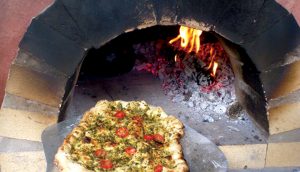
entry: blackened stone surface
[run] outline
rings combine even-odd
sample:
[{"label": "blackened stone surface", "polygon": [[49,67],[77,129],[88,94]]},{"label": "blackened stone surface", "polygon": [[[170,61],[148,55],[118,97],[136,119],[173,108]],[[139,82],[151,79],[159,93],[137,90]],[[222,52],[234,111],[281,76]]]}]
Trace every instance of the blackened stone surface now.
[{"label": "blackened stone surface", "polygon": [[181,24],[189,24],[189,21],[195,21],[202,24],[209,29],[213,29],[217,23],[219,21],[225,10],[231,6],[231,1],[221,1],[201,0],[178,0],[178,22]]},{"label": "blackened stone surface", "polygon": [[72,41],[50,28],[42,22],[38,20],[33,20],[25,35],[20,44],[20,48],[24,49],[26,51],[31,53],[31,55],[35,56],[49,65],[54,67],[58,70],[66,74],[66,75],[70,75],[74,73],[75,69],[79,64],[83,57],[85,52],[79,45]]},{"label": "blackened stone surface", "polygon": [[239,101],[258,125],[262,127],[265,131],[269,131],[269,127],[266,108],[266,102],[264,98],[262,97],[257,93],[250,87],[247,84],[240,80],[236,80],[235,82],[236,90],[236,94]]},{"label": "blackened stone surface", "polygon": [[284,17],[288,15],[288,12],[277,3],[273,0],[248,0],[242,1],[238,0],[230,1],[231,5],[226,10],[220,18],[216,26],[216,32],[220,33],[220,34],[234,42],[239,44],[243,44],[255,40],[258,36],[272,27],[276,23]]},{"label": "blackened stone surface", "polygon": [[164,1],[158,0],[153,0],[154,8],[154,10],[156,14],[156,19],[158,23],[159,24],[163,24],[161,25],[168,24],[172,24],[172,25],[176,24],[177,20],[178,6],[177,0],[162,0]]},{"label": "blackened stone surface", "polygon": [[283,57],[288,58],[286,54],[293,51],[300,43],[300,30],[293,16],[289,15],[283,19],[271,28],[266,32],[262,33],[254,42],[245,45],[246,50],[248,54],[251,58],[255,64],[259,71],[267,71],[276,64],[284,60]]},{"label": "blackened stone surface", "polygon": [[242,43],[246,40],[242,36],[250,31],[257,31],[255,30],[249,30],[252,25],[254,25],[257,19],[258,13],[262,7],[265,1],[261,0],[244,0],[246,1],[232,0],[234,1],[230,1],[230,5],[225,10],[220,18],[219,17],[217,22],[218,22],[216,26],[216,32],[220,33],[220,34],[236,43]]},{"label": "blackened stone surface", "polygon": [[127,30],[135,28],[142,25],[148,26],[146,25],[152,26],[156,24],[156,20],[155,13],[153,9],[153,5],[151,1],[147,0],[109,0],[111,1],[104,0],[99,0],[95,1],[89,0],[62,0],[65,6],[79,26],[88,37],[89,43],[94,47],[98,48],[105,43],[121,34],[122,33]]},{"label": "blackened stone surface", "polygon": [[28,52],[22,49],[20,49],[17,56],[14,61],[13,64],[16,64],[25,67],[29,68],[32,70],[45,74],[50,75],[57,78],[67,77],[65,74],[59,71],[52,66],[48,65],[45,61],[40,59],[40,58],[35,57]]},{"label": "blackened stone surface", "polygon": [[61,1],[55,1],[53,5],[52,5],[43,13],[36,18],[37,19],[44,22],[45,23],[54,30],[58,31],[60,33],[69,39],[75,42],[84,47],[87,47],[87,37],[77,23],[68,10]]},{"label": "blackened stone surface", "polygon": [[300,61],[299,61],[294,62],[294,63],[276,68],[273,69],[267,72],[265,72],[261,73],[261,78],[266,95],[268,99],[272,99],[277,98],[284,96],[286,96],[298,90],[300,90]]}]

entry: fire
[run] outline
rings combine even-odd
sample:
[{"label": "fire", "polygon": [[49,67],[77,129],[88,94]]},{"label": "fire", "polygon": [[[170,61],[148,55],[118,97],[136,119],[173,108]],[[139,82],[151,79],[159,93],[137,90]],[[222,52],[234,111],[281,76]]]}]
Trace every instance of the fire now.
[{"label": "fire", "polygon": [[181,26],[179,30],[179,35],[175,38],[169,41],[170,44],[172,44],[180,39],[181,39],[181,44],[180,44],[182,48],[186,50],[190,53],[191,52],[195,49],[195,52],[198,53],[200,49],[200,37],[203,31],[195,29],[183,26]]},{"label": "fire", "polygon": [[[197,54],[200,50],[200,37],[202,33],[202,31],[184,26],[180,26],[179,33],[179,34],[177,37],[170,40],[169,43],[172,44],[180,40],[180,47],[182,48],[189,53],[193,51]],[[215,77],[218,66],[218,64],[215,60],[216,53],[213,48],[211,48],[209,54],[210,52],[210,62],[207,69],[211,71],[211,76]],[[175,62],[179,61],[178,60],[178,56],[176,54],[174,58]]]},{"label": "fire", "polygon": [[218,63],[216,62],[215,61],[213,67],[212,72],[212,76],[215,77],[218,66]]},{"label": "fire", "polygon": [[215,55],[214,50],[211,46],[210,53],[211,60],[210,63],[208,67],[208,69],[212,69],[212,71],[211,76],[215,77],[216,76],[216,72],[218,67],[218,64],[215,60]]}]

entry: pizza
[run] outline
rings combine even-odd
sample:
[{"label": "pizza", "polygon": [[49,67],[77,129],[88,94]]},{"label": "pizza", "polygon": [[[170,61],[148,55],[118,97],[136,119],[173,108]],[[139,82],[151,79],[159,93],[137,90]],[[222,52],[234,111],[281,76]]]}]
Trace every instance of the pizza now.
[{"label": "pizza", "polygon": [[59,148],[54,161],[60,171],[66,172],[115,171],[128,171],[133,172],[137,171],[162,172],[168,171],[177,172],[185,172],[189,170],[186,162],[183,158],[182,148],[179,141],[183,134],[183,124],[173,116],[168,116],[161,108],[150,106],[145,101],[133,101],[129,102],[119,101],[104,101],[97,102],[96,106],[86,112],[78,124],[64,140],[63,144]]}]

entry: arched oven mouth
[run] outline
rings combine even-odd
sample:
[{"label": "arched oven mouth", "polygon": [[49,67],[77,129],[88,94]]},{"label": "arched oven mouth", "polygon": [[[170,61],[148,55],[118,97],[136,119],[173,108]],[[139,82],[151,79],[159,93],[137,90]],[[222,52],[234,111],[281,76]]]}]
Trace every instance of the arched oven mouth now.
[{"label": "arched oven mouth", "polygon": [[[287,136],[287,141],[294,140],[284,134],[299,130],[300,90],[300,50],[300,32],[299,27],[293,16],[274,0],[240,1],[231,2],[198,0],[138,1],[62,0],[56,0],[49,8],[33,19],[19,46],[19,51],[10,68],[2,108],[14,109],[34,113],[29,119],[46,125],[66,121],[75,116],[81,115],[99,100],[144,100],[150,104],[162,107],[168,113],[176,116],[187,125],[209,138],[217,145],[255,145],[260,144],[267,157],[268,145],[273,136],[281,139],[281,134]],[[185,42],[179,31],[187,32],[200,37],[200,47],[191,35],[192,42],[185,47],[180,43]],[[22,123],[18,131],[31,131],[31,123],[24,123],[16,116],[16,123]],[[14,134],[20,139],[30,139],[32,135]],[[44,128],[38,127],[39,135],[33,137],[38,141]],[[267,158],[262,158],[260,162],[265,161]],[[266,166],[267,162],[260,165]]]},{"label": "arched oven mouth", "polygon": [[[148,103],[156,106],[160,106],[169,114],[174,115],[186,124],[206,136],[218,145],[261,143],[265,143],[267,139],[267,135],[263,129],[259,127],[248,114],[247,105],[241,104],[245,101],[255,101],[253,100],[247,100],[239,101],[236,91],[240,89],[235,80],[235,76],[234,72],[238,72],[238,69],[233,70],[231,62],[236,63],[236,57],[230,57],[223,46],[231,43],[216,33],[201,31],[199,38],[199,47],[197,50],[196,43],[196,39],[191,36],[189,41],[195,41],[184,47],[180,44],[185,40],[175,39],[181,34],[180,30],[183,26],[175,26],[157,26],[125,33],[119,36],[97,49],[93,48],[88,51],[84,60],[80,66],[80,70],[78,80],[76,84],[72,98],[70,98],[66,111],[62,111],[60,119],[64,120],[81,115],[100,100],[112,100],[139,101],[144,100]],[[235,51],[244,56],[243,59],[250,61],[241,47],[231,45],[230,49],[227,45],[227,51]],[[253,68],[252,73],[254,77],[248,77],[248,81],[258,85],[257,88],[261,85],[258,76],[255,76],[255,68]],[[251,68],[251,63],[247,62],[244,68]],[[190,33],[192,36],[193,32],[191,29]]]}]

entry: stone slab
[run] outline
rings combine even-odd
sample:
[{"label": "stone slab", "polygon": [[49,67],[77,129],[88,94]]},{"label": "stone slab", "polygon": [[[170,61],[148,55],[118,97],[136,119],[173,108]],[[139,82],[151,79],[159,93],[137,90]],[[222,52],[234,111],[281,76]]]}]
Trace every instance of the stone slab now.
[{"label": "stone slab", "polygon": [[20,139],[9,138],[7,137],[1,137],[0,135],[0,145],[1,145],[0,149],[0,153],[5,152],[16,152],[33,151],[43,151],[43,146],[41,142],[35,141],[31,141]]},{"label": "stone slab", "polygon": [[278,63],[283,61],[287,59],[289,55],[287,53],[294,51],[300,43],[300,31],[299,27],[297,23],[292,15],[289,15],[279,20],[266,31],[261,33],[260,35],[255,38],[255,40],[250,43],[245,44],[244,47],[255,65],[259,71],[267,71],[278,64]]},{"label": "stone slab", "polygon": [[158,24],[161,25],[173,25],[177,23],[177,22],[178,4],[176,0],[166,0],[162,1],[158,0],[153,0],[153,4],[154,10],[156,14],[156,19]]},{"label": "stone slab", "polygon": [[130,0],[132,1],[124,0],[96,1],[86,0],[79,1],[75,0],[63,0],[64,5],[87,37],[90,47],[93,46],[97,48],[106,43],[112,39],[127,31],[131,31],[137,28],[145,28],[151,26],[157,25],[156,15],[153,8],[153,2],[146,0]]},{"label": "stone slab", "polygon": [[270,135],[268,139],[268,143],[272,143],[287,142],[300,142],[300,128],[298,129],[293,130],[285,132],[284,132],[277,134]]},{"label": "stone slab", "polygon": [[75,42],[82,47],[88,47],[87,37],[80,27],[79,26],[77,22],[73,17],[68,10],[61,1],[55,1],[49,8],[36,18],[42,21],[49,26],[49,27],[58,32],[67,38]]},{"label": "stone slab", "polygon": [[226,9],[228,9],[231,5],[231,0],[230,2],[220,1],[198,0],[199,1],[191,0],[180,0],[176,3],[178,3],[177,16],[177,20],[179,24],[184,25],[195,28],[205,30],[212,30],[217,25],[218,21],[221,17]]},{"label": "stone slab", "polygon": [[288,143],[270,143],[268,146],[266,162],[266,167],[300,167],[300,142],[290,142]]},{"label": "stone slab", "polygon": [[50,75],[57,78],[62,77],[60,78],[66,77],[68,76],[55,68],[56,67],[51,66],[48,64],[42,59],[35,57],[27,51],[20,49],[14,61],[13,60],[13,64],[16,64],[20,66],[29,68],[37,72],[45,74]]},{"label": "stone slab", "polygon": [[266,95],[268,99],[275,99],[281,97],[286,96],[291,93],[300,89],[300,59],[299,61],[295,61],[295,62],[288,65],[286,65],[270,70],[271,71],[261,73],[261,79]]},{"label": "stone slab", "polygon": [[294,103],[286,104],[271,108],[270,110],[269,108],[269,131],[271,135],[276,134],[283,132],[292,130],[300,128],[300,103],[298,102],[299,103]]},{"label": "stone slab", "polygon": [[66,81],[66,78],[57,78],[44,74],[34,71],[28,68],[13,64],[10,69],[10,72],[6,87],[6,92],[12,94],[28,99],[42,103],[51,106],[55,107],[59,107],[61,102],[61,98],[63,97],[64,93],[64,89]]},{"label": "stone slab", "polygon": [[47,25],[42,21],[37,18],[32,20],[32,21],[19,46],[20,48],[29,53],[33,56],[40,59],[40,60],[62,72],[69,76],[73,74],[83,58],[86,51],[75,42],[67,38],[60,33],[54,30]]},{"label": "stone slab", "polygon": [[57,121],[57,116],[53,115],[49,115],[29,112],[17,110],[2,108],[0,111],[0,136],[18,139],[22,139],[34,141],[41,141],[41,135],[43,130],[50,125],[55,124]]},{"label": "stone slab", "polygon": [[241,169],[248,168],[259,169],[264,168],[265,162],[266,152],[267,148],[267,144],[250,144],[248,145],[232,145],[220,146],[218,147],[222,150],[226,157],[228,161],[229,167],[231,169]]},{"label": "stone slab", "polygon": [[5,153],[0,153],[0,171],[5,172],[39,172],[46,171],[46,163],[44,153],[43,151],[31,151],[29,152],[25,152]]},{"label": "stone slab", "polygon": [[58,115],[59,111],[59,109],[58,107],[54,107],[44,104],[31,100],[21,97],[12,94],[6,93],[4,97],[4,100],[2,105],[1,108],[6,108],[19,110],[33,112],[37,112],[37,113],[53,115]]}]

